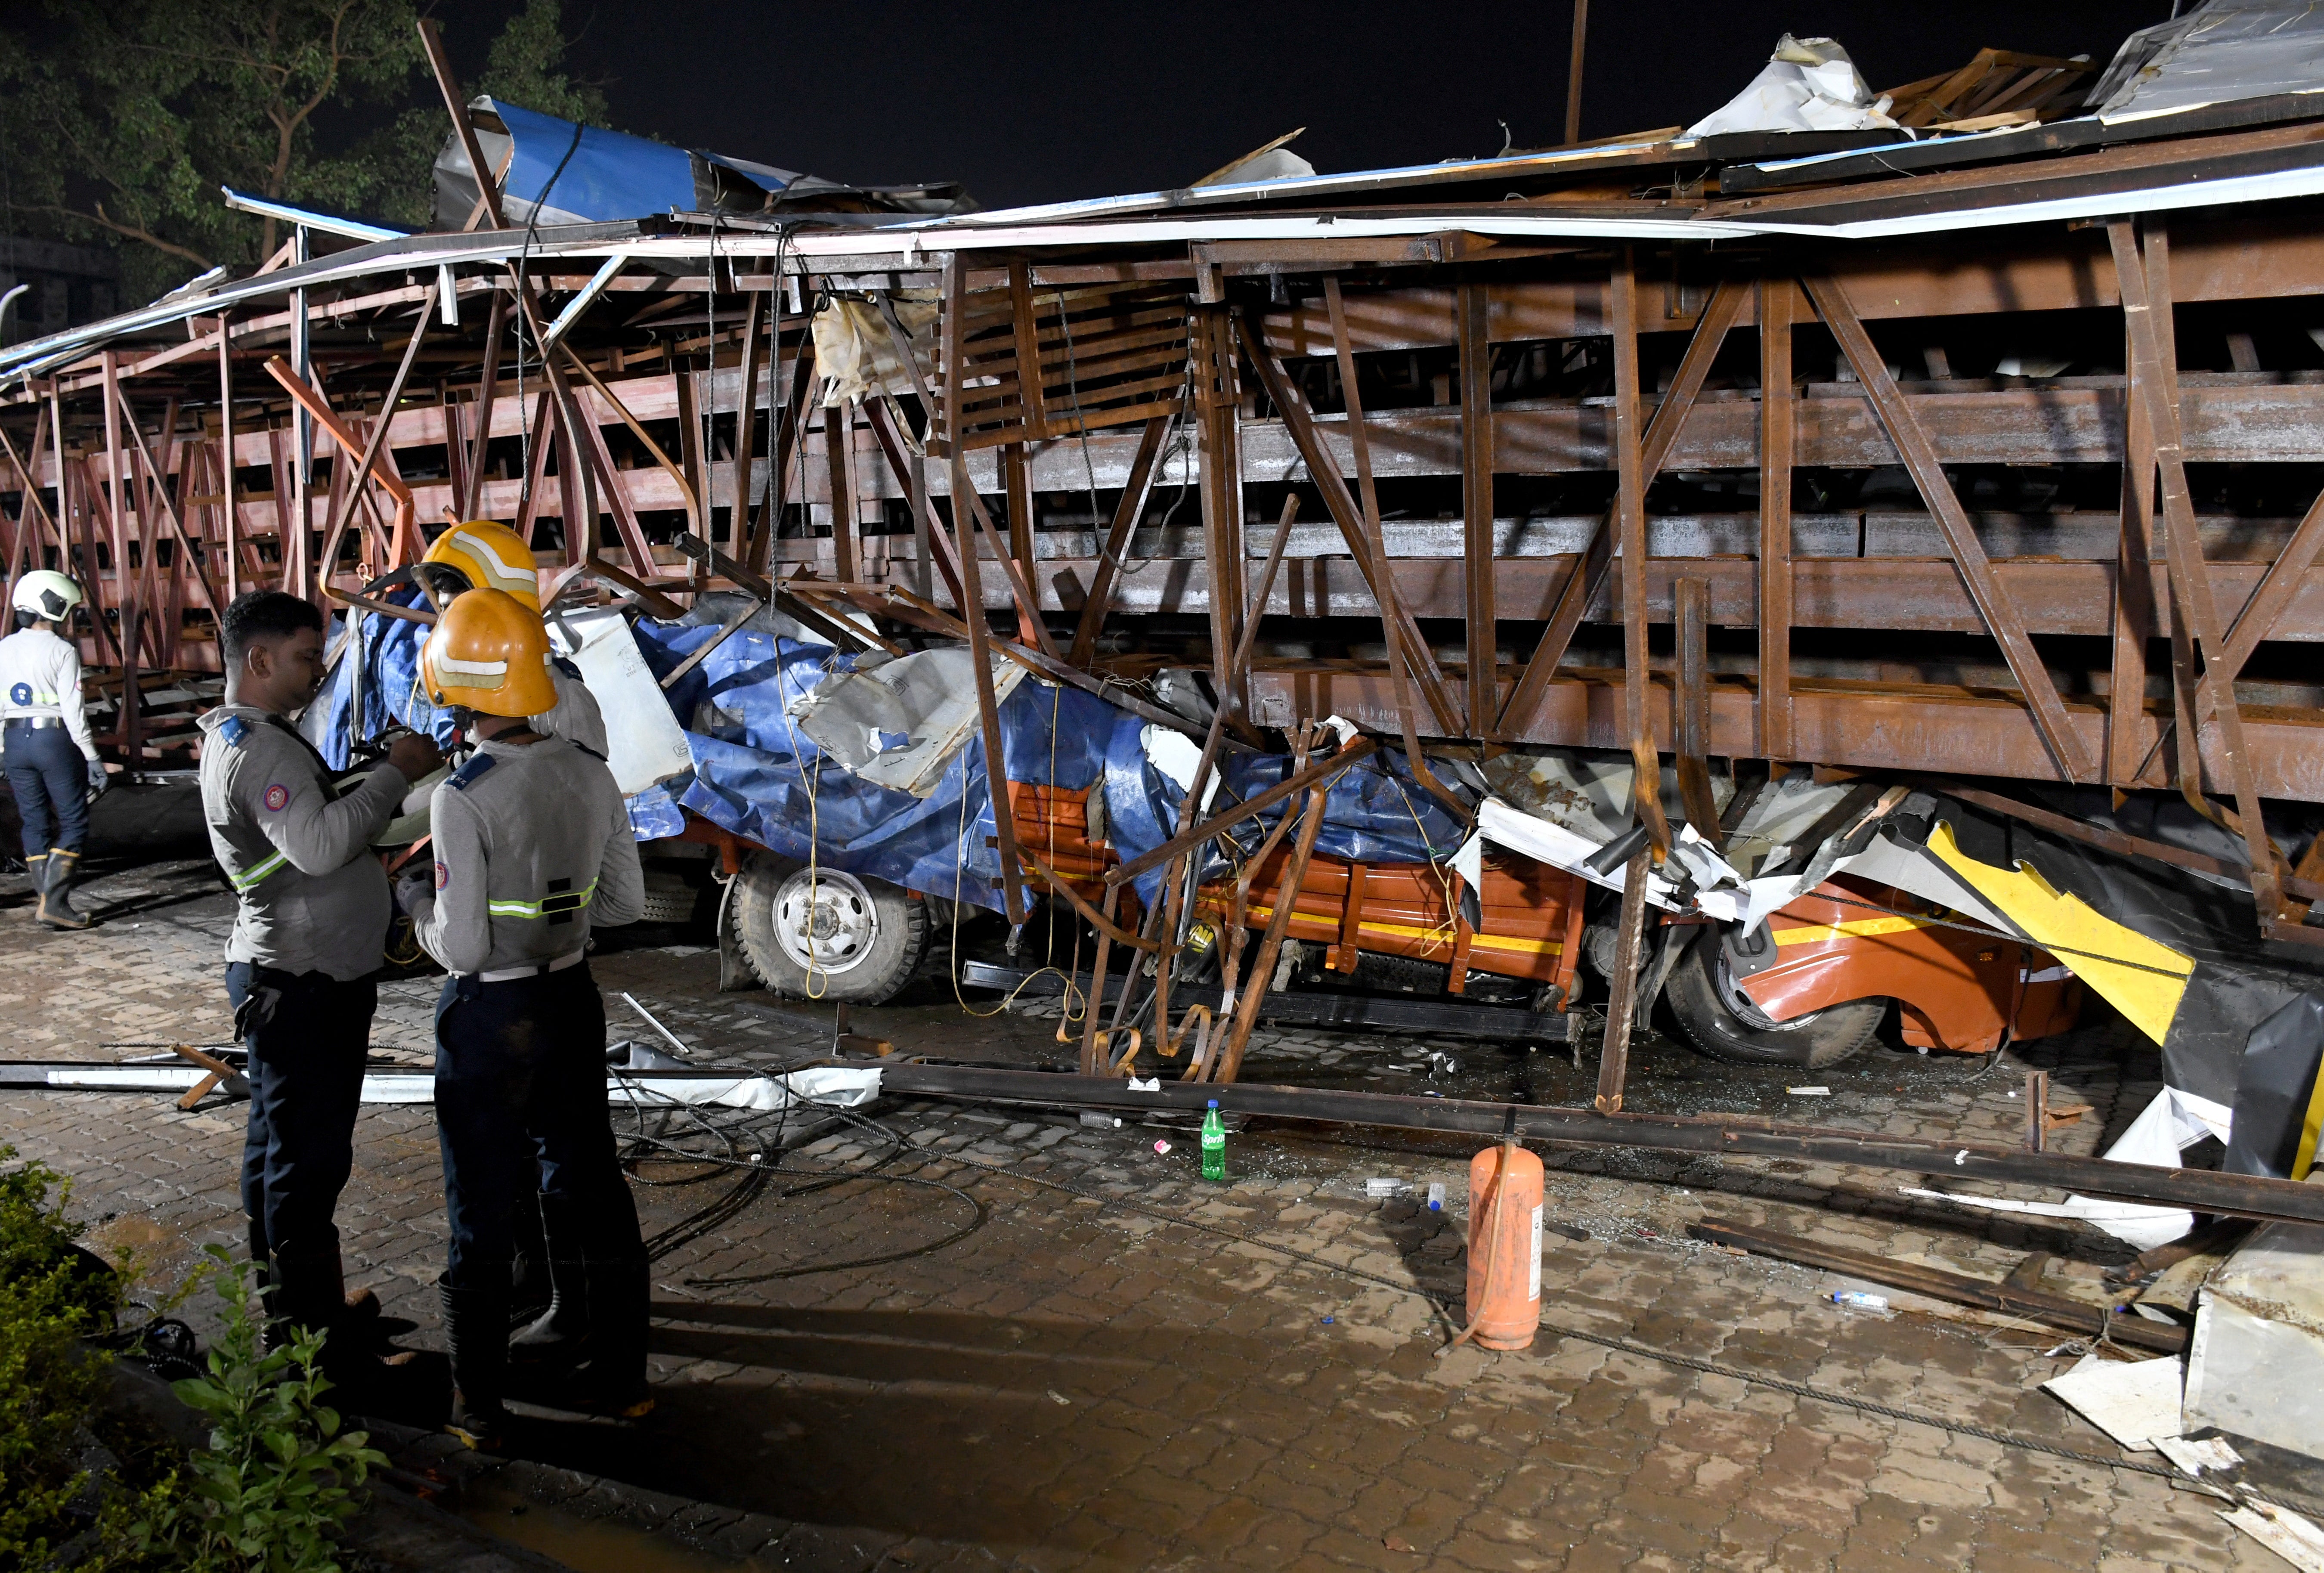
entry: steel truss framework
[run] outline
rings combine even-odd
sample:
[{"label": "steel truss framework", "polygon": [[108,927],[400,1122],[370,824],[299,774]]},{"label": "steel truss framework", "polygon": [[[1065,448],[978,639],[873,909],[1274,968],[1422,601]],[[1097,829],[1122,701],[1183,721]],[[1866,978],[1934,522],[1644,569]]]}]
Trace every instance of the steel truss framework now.
[{"label": "steel truss framework", "polygon": [[[242,589],[277,585],[343,606],[417,553],[438,519],[503,519],[565,572],[562,594],[622,597],[671,617],[706,590],[742,589],[836,639],[989,643],[1047,676],[1129,699],[1161,665],[1199,666],[1225,699],[1224,746],[1340,714],[1384,736],[1482,749],[1554,743],[1676,754],[1692,789],[1713,756],[2171,791],[2246,837],[2262,913],[2281,911],[2282,867],[2260,827],[2262,800],[2324,802],[2319,689],[2268,678],[2324,634],[2323,376],[2300,328],[2324,334],[2324,220],[2307,201],[2190,208],[2189,179],[2281,180],[2318,164],[2319,133],[2303,126],[2110,148],[2028,166],[1928,176],[1935,197],[1878,184],[1717,199],[1462,202],[1434,189],[1261,221],[1235,215],[866,227],[687,219],[522,232],[488,190],[471,234],[413,237],[299,262],[7,358],[0,458],[10,576],[46,564],[83,576],[97,615],[84,653],[120,694],[107,742],[139,767],[169,761],[194,735],[152,696],[215,665],[216,611]],[[882,384],[867,399],[822,407],[816,313]],[[2110,487],[2111,506],[2025,507],[2024,475]],[[2057,218],[2139,180],[2126,216]],[[1832,477],[1896,477],[1881,504]],[[999,828],[1016,909],[1018,861],[1005,802]],[[2018,504],[1970,511],[1981,476]],[[1972,226],[1946,224],[1938,200],[1980,208]],[[2052,204],[2019,223],[2000,199]],[[1854,237],[1909,221],[1909,239]]]}]

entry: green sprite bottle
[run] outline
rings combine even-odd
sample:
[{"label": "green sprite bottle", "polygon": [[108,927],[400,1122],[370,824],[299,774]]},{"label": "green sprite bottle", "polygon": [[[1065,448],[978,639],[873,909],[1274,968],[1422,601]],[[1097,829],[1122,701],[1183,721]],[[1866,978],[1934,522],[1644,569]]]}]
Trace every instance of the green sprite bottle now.
[{"label": "green sprite bottle", "polygon": [[1225,1160],[1226,1137],[1217,1100],[1209,1100],[1201,1132],[1203,1175],[1206,1180],[1222,1181],[1226,1179]]}]

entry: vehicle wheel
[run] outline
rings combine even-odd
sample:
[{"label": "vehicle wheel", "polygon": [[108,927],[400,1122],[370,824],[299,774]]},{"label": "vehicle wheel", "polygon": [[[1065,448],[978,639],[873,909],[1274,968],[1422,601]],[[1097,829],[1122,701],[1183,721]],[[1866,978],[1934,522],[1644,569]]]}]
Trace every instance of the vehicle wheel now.
[{"label": "vehicle wheel", "polygon": [[692,922],[699,900],[699,891],[679,873],[667,869],[648,867],[645,871],[642,909],[639,921],[650,924],[682,925]]},{"label": "vehicle wheel", "polygon": [[1716,1059],[1742,1065],[1777,1065],[1812,1069],[1831,1068],[1858,1054],[1870,1043],[1888,1007],[1885,997],[1842,1003],[1779,1023],[1763,1014],[1734,984],[1722,943],[1697,942],[1681,960],[1666,982],[1665,993],[1683,1032],[1697,1050]]},{"label": "vehicle wheel", "polygon": [[794,997],[877,1004],[891,997],[914,976],[927,949],[929,929],[926,907],[896,885],[770,856],[755,856],[737,876],[733,899],[734,929],[748,963],[770,989]]}]

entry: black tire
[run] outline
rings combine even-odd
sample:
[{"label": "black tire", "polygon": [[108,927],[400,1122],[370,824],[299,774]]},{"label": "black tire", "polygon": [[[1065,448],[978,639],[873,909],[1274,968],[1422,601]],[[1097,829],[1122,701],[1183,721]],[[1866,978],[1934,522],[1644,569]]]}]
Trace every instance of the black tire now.
[{"label": "black tire", "polygon": [[[890,883],[819,869],[811,877],[804,864],[761,853],[734,877],[730,921],[745,961],[769,989],[791,997],[864,1004],[879,1004],[891,998],[914,977],[927,952],[930,929],[927,906]],[[806,902],[811,890],[813,906],[829,916],[831,931],[823,936],[825,964],[811,967],[777,933],[778,903]],[[794,945],[811,958],[817,951],[794,936]]]},{"label": "black tire", "polygon": [[644,872],[643,904],[639,921],[649,924],[684,925],[692,922],[698,905],[700,893],[682,874],[668,869],[648,867]]},{"label": "black tire", "polygon": [[1664,994],[1683,1032],[1694,1048],[1711,1059],[1739,1065],[1825,1069],[1840,1063],[1862,1052],[1871,1042],[1887,1011],[1888,1000],[1877,997],[1842,1003],[1778,1025],[1754,1025],[1727,999],[1719,976],[1724,948],[1715,930],[1692,944],[1668,977]]}]

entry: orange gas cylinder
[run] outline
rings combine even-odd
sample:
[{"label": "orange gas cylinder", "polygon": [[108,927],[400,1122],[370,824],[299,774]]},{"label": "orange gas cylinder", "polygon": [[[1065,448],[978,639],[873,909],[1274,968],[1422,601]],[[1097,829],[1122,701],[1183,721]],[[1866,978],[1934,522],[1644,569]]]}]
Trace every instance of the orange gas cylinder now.
[{"label": "orange gas cylinder", "polygon": [[1479,1152],[1471,1164],[1466,1316],[1474,1325],[1473,1342],[1499,1351],[1529,1348],[1539,1324],[1545,1170],[1539,1158],[1520,1146],[1496,1146]]}]

